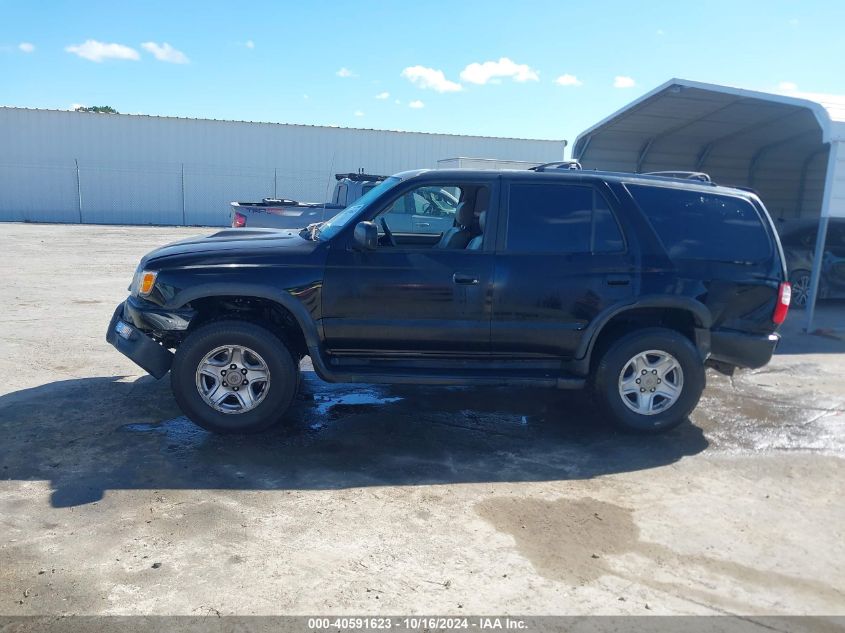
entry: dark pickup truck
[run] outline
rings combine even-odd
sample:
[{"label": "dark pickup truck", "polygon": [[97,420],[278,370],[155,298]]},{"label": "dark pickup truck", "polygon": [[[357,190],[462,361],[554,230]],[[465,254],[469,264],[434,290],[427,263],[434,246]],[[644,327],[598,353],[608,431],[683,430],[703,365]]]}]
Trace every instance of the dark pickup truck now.
[{"label": "dark pickup truck", "polygon": [[[173,393],[186,415],[204,428],[221,432],[254,432],[281,421],[298,388],[300,359],[309,355],[316,373],[325,381],[383,383],[533,385],[570,389],[590,386],[607,417],[627,429],[654,433],[681,423],[696,406],[705,384],[705,365],[730,373],[734,367],[761,367],[771,359],[790,301],[790,288],[779,238],[760,199],[751,192],[678,177],[544,169],[533,171],[415,170],[391,176],[322,225],[303,231],[231,229],[165,246],[146,255],[136,270],[129,298],[115,309],[106,340],[158,379],[170,371]],[[442,232],[424,224],[394,231],[411,195],[446,192],[457,201],[451,227]]]}]

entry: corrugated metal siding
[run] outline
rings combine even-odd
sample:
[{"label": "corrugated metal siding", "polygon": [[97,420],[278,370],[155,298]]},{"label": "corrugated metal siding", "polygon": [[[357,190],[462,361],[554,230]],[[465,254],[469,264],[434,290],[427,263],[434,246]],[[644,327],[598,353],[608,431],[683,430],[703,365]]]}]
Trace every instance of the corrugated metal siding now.
[{"label": "corrugated metal siding", "polygon": [[466,136],[243,122],[0,108],[0,220],[79,222],[139,224],[227,224],[231,200],[253,200],[276,195],[302,200],[323,201],[334,186],[333,173],[364,169],[369,172],[389,174],[408,169],[436,166],[439,159],[454,156],[475,156],[494,159],[545,162],[563,159],[565,142]]}]

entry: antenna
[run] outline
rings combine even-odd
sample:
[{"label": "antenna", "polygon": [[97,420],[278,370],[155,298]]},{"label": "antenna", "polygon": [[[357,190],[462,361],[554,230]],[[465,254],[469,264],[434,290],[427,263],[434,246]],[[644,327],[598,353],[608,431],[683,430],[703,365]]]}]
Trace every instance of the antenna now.
[{"label": "antenna", "polygon": [[325,214],[327,201],[331,184],[331,176],[333,172],[333,168],[336,152],[337,151],[333,151],[332,156],[330,163],[329,176],[327,180],[326,192],[324,196],[324,201],[322,207],[321,222],[325,222]]}]

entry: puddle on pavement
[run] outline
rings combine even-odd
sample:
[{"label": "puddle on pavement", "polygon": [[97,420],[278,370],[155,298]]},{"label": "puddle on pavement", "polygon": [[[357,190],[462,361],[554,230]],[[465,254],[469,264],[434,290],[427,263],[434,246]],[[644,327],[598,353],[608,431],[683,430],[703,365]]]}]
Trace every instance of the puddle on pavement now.
[{"label": "puddle on pavement", "polygon": [[118,431],[124,432],[162,435],[167,442],[165,449],[169,452],[178,451],[207,440],[213,435],[198,426],[185,416],[180,416],[175,418],[155,423],[134,423],[121,426]]},{"label": "puddle on pavement", "polygon": [[799,399],[780,395],[777,386],[762,385],[758,374],[742,375],[733,381],[719,377],[711,381],[691,419],[703,429],[716,448],[729,451],[805,450],[841,454],[845,449],[845,408],[841,402],[818,394],[806,393]]},{"label": "puddle on pavement", "polygon": [[315,394],[314,398],[316,414],[323,416],[327,415],[334,420],[345,412],[352,413],[365,412],[386,404],[390,404],[401,401],[402,397],[383,396],[379,391],[372,389],[366,389],[338,395],[325,395]]}]

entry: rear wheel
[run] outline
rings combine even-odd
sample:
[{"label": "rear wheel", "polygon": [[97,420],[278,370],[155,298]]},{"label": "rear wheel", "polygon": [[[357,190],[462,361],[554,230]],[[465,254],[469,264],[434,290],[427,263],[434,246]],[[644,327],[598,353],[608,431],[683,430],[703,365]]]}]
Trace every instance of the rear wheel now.
[{"label": "rear wheel", "polygon": [[696,406],[705,385],[705,370],[697,350],[688,339],[676,331],[663,328],[648,328],[628,334],[611,344],[600,360],[594,375],[594,388],[598,400],[612,421],[623,429],[640,432],[653,433],[670,429],[683,422]]},{"label": "rear wheel", "polygon": [[177,350],[171,370],[171,384],[174,395],[181,409],[192,421],[210,431],[222,433],[251,433],[263,430],[280,421],[294,398],[299,382],[299,369],[283,341],[272,332],[259,325],[242,321],[226,320],[202,326],[188,336]]}]

